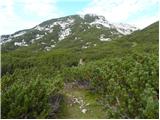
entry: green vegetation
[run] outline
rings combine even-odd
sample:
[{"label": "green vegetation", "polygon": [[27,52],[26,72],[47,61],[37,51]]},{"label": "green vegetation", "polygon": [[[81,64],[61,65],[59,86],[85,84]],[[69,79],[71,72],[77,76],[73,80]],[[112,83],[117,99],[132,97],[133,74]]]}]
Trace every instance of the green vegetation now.
[{"label": "green vegetation", "polygon": [[[71,118],[72,119],[77,119],[75,118],[84,119],[92,119],[90,118],[99,119],[105,119],[106,117],[106,113],[102,105],[101,105],[97,102],[99,97],[95,94],[91,93],[89,90],[78,88],[74,88],[66,89],[65,87],[64,92],[64,102],[63,100],[61,107],[60,105],[60,110],[58,114],[58,118],[63,119]],[[76,98],[80,100],[78,101],[83,101],[82,105],[73,102],[73,98]],[[86,113],[85,115],[82,111],[82,109],[87,109]],[[84,105],[82,108],[81,106],[84,104]]]},{"label": "green vegetation", "polygon": [[106,110],[107,114],[107,118],[158,118],[158,89],[159,91],[158,84],[158,57],[154,55],[144,55],[143,53],[143,56],[136,54],[130,56],[108,60],[104,59],[81,67],[71,68],[65,72],[64,77],[66,81],[78,80],[81,81],[88,81],[90,84],[90,89],[94,91],[97,94],[101,95],[101,100],[102,100]]},{"label": "green vegetation", "polygon": [[[2,118],[145,118],[158,118],[159,107],[159,92],[158,79],[159,75],[158,56],[158,29],[159,21],[140,31],[137,31],[130,35],[124,36],[120,38],[115,37],[112,41],[106,42],[102,42],[98,41],[96,35],[100,33],[94,28],[84,34],[79,34],[85,42],[79,42],[73,41],[74,35],[60,42],[57,47],[48,52],[40,50],[37,50],[42,46],[36,46],[37,43],[27,47],[12,48],[13,46],[8,43],[2,46],[2,64],[1,93],[2,91],[1,100],[2,111],[1,114]],[[88,109],[88,113],[84,114],[78,109],[79,105],[74,105],[70,110],[68,105],[67,105],[70,93],[75,96],[84,98],[84,101],[88,102],[91,104]],[[76,81],[88,84],[87,89],[80,89],[71,88],[71,90],[65,89],[65,85]],[[81,49],[81,47],[84,43],[93,41],[98,46]],[[57,110],[57,104],[56,100],[50,100],[58,95],[60,93],[63,97],[59,104],[60,108]],[[85,65],[79,65],[79,60],[83,57]],[[53,37],[49,36],[43,39],[47,41]],[[32,32],[29,38],[31,38],[34,33]],[[78,27],[76,31],[80,31]],[[89,111],[93,109],[93,113]]]},{"label": "green vegetation", "polygon": [[59,90],[62,86],[62,82],[61,82],[59,77],[51,78],[48,79],[41,74],[36,75],[34,70],[29,69],[27,70],[16,70],[12,75],[6,74],[6,75],[2,77],[2,118],[46,118],[48,115],[50,111],[50,107],[48,102],[48,98],[54,96]]}]

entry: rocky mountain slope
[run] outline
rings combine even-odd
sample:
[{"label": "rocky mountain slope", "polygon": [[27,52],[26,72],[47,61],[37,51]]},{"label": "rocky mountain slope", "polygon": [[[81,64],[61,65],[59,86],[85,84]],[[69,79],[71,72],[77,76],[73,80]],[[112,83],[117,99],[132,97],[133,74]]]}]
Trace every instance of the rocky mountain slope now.
[{"label": "rocky mountain slope", "polygon": [[49,51],[54,48],[59,47],[68,47],[75,46],[80,48],[81,49],[85,49],[89,47],[93,47],[102,42],[110,41],[118,37],[120,37],[124,35],[127,35],[137,30],[137,28],[133,26],[126,24],[114,24],[108,21],[107,21],[105,17],[92,14],[87,14],[85,15],[75,15],[63,17],[46,21],[30,29],[22,30],[10,35],[2,35],[0,39],[2,46],[2,50],[14,50],[20,47],[25,47],[29,46],[34,48],[34,50],[38,50]]}]

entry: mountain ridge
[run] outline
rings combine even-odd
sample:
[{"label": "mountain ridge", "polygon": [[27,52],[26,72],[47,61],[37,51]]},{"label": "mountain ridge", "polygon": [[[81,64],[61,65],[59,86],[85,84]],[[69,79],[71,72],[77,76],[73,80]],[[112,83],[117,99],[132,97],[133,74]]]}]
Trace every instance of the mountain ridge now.
[{"label": "mountain ridge", "polygon": [[[81,15],[73,15],[57,18],[52,19],[48,20],[45,21],[33,27],[33,28],[21,30],[14,32],[16,33],[11,34],[1,35],[1,39],[0,40],[2,44],[4,40],[7,39],[11,38],[12,36],[15,37],[20,36],[19,33],[24,32],[26,32],[33,29],[36,29],[40,31],[44,29],[45,29],[46,31],[50,29],[48,28],[49,29],[45,28],[42,28],[47,25],[51,25],[51,24],[53,25],[51,26],[49,27],[54,27],[52,26],[55,25],[56,25],[55,22],[57,22],[57,23],[57,25],[59,24],[63,29],[64,24],[68,22],[73,23],[71,22],[75,22],[72,20],[75,20],[76,22],[77,17],[78,17],[84,20],[84,24],[86,24],[86,22],[92,25],[96,25],[97,29],[99,25],[101,25],[105,27],[109,27],[117,29],[120,33],[124,34],[129,34],[133,31],[137,30],[137,28],[127,24],[121,24],[123,23],[118,24],[114,24],[110,23],[106,20],[104,16],[100,16],[91,14],[87,14],[82,17]],[[131,30],[132,31],[127,31],[127,33],[125,33],[125,27],[129,27],[127,29]],[[70,20],[69,19],[73,21],[68,21],[66,20]],[[62,21],[58,23],[58,22],[57,21]],[[51,30],[50,32],[52,32]],[[23,35],[22,33],[21,35]],[[132,28],[129,28],[130,27]],[[124,30],[124,33],[123,32]]]},{"label": "mountain ridge", "polygon": [[[72,17],[77,16],[81,17],[83,20],[86,15],[87,15],[92,16],[98,16],[104,18],[102,19],[107,19],[105,17],[101,15],[91,14],[85,14],[85,15],[83,14],[72,14],[74,15],[69,15],[61,17],[59,17],[51,19],[46,20],[37,25],[36,25],[33,27],[27,29],[17,30],[18,31],[11,33],[13,34],[6,34],[8,33],[4,34],[0,35],[0,36],[7,35],[12,35],[17,33],[18,32],[23,31],[27,31],[27,30],[35,28],[36,26],[44,24],[50,21],[54,21],[63,19],[64,18]],[[112,24],[122,25],[126,25],[131,26],[136,28],[136,26],[126,23],[121,23],[123,22],[117,23],[118,22],[114,23],[114,21]],[[138,27],[137,29],[139,29]]]},{"label": "mountain ridge", "polygon": [[[0,43],[2,46],[2,50],[14,50],[20,47],[29,47],[36,46],[35,49],[38,50],[50,51],[52,49],[59,46],[65,42],[64,40],[67,40],[71,42],[66,43],[63,47],[67,46],[67,44],[79,44],[81,49],[86,49],[91,45],[86,45],[92,42],[93,44],[90,46],[95,46],[100,43],[103,42],[107,42],[119,37],[130,34],[131,33],[139,29],[135,27],[127,24],[121,24],[123,23],[117,24],[113,24],[107,20],[104,16],[95,15],[91,14],[87,14],[85,15],[73,15],[57,18],[51,19],[43,22],[29,29],[27,29],[21,30],[9,35],[2,35],[0,38]],[[90,35],[94,33],[94,36]],[[73,45],[68,45],[71,46]]]}]

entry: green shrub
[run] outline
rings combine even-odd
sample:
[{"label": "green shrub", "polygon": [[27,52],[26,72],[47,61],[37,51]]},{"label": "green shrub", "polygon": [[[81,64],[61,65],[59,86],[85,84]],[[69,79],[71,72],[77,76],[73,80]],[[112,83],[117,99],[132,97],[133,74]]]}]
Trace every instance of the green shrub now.
[{"label": "green shrub", "polygon": [[65,71],[64,74],[66,80],[87,80],[89,81],[91,85],[90,86],[93,91],[94,88],[94,91],[102,96],[102,103],[104,104],[107,114],[108,118],[158,118],[158,93],[159,95],[158,88],[158,56],[153,55],[149,55],[133,54],[133,55],[121,58],[117,58],[109,60],[104,59],[93,63],[93,62],[87,65],[78,67],[71,68]]},{"label": "green shrub", "polygon": [[62,88],[62,83],[60,77],[58,77],[47,79],[42,76],[44,75],[38,75],[35,77],[23,77],[21,73],[17,74],[16,72],[16,76],[12,75],[7,75],[2,77],[2,118],[47,118],[49,113],[50,113],[49,97],[52,96],[53,96],[58,93],[59,89]]}]

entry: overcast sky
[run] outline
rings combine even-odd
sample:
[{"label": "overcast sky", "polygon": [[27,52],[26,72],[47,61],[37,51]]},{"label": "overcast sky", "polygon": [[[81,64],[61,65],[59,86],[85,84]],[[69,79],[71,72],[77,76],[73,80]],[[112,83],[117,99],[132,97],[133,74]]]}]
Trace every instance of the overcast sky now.
[{"label": "overcast sky", "polygon": [[154,22],[158,20],[159,5],[158,0],[0,0],[0,35],[13,33],[19,30],[33,27],[38,24],[46,20],[74,14],[82,14],[91,13],[105,16],[108,21],[118,23],[120,22],[129,24],[134,25],[140,28],[143,28]]}]

